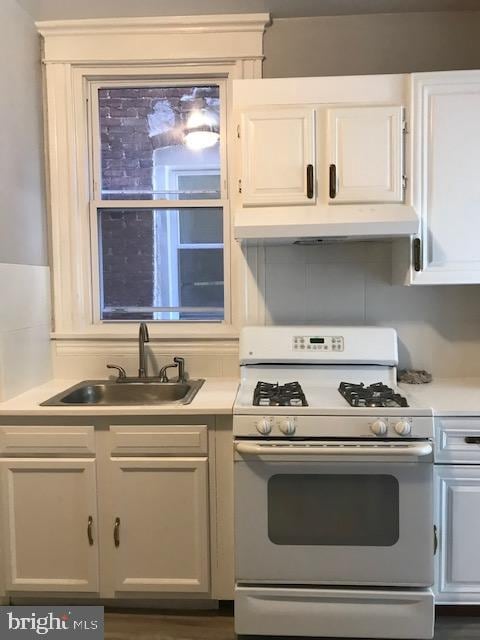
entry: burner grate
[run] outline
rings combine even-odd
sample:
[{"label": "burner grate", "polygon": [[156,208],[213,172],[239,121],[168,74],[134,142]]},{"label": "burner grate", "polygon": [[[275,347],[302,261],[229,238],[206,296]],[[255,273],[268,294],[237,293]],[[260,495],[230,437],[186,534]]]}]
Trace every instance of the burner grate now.
[{"label": "burner grate", "polygon": [[253,406],[308,406],[305,396],[300,384],[296,382],[287,383],[283,385],[276,383],[270,383],[259,381],[256,386],[253,397]]},{"label": "burner grate", "polygon": [[406,398],[381,382],[376,383],[366,386],[362,383],[358,384],[345,382],[341,382],[338,389],[341,394],[351,406],[356,407],[409,407]]}]

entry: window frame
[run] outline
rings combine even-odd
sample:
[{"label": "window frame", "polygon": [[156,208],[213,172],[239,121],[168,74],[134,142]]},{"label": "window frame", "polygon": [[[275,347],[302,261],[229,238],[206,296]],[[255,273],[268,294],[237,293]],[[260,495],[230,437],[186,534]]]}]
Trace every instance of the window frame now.
[{"label": "window frame", "polygon": [[[62,354],[113,353],[115,349],[133,349],[138,330],[138,322],[93,323],[93,303],[99,292],[90,257],[91,237],[91,205],[88,133],[88,83],[94,81],[132,79],[143,84],[145,80],[163,77],[170,85],[173,78],[197,83],[206,79],[226,82],[226,122],[225,136],[229,142],[227,172],[234,165],[236,130],[233,124],[232,80],[262,77],[263,35],[269,22],[269,14],[257,14],[121,19],[40,22],[35,25],[43,39],[42,55],[44,80],[47,180],[47,200],[49,215],[50,262],[52,269],[52,308],[53,330],[51,334]],[[165,349],[174,349],[177,344],[186,352],[203,354],[213,341],[229,352],[238,338],[239,327],[257,305],[258,292],[253,280],[251,268],[245,259],[252,252],[247,248],[247,254],[233,238],[231,215],[226,245],[231,253],[229,272],[225,274],[226,308],[231,310],[230,323],[152,323],[150,334],[152,340],[162,340]],[[237,179],[230,173],[224,176],[230,185],[230,198],[236,193]],[[196,203],[189,200],[184,205],[191,207]],[[225,204],[214,200],[213,206]]]},{"label": "window frame", "polygon": [[[178,323],[182,325],[213,324],[231,325],[232,317],[230,290],[231,283],[230,276],[230,232],[231,224],[228,194],[227,149],[226,83],[224,78],[198,77],[192,79],[169,77],[139,79],[135,72],[129,77],[123,77],[117,80],[108,77],[104,79],[87,80],[86,88],[88,111],[87,117],[88,129],[90,193],[92,198],[89,203],[91,240],[90,253],[92,280],[92,321],[94,326],[121,323],[138,323],[142,320],[101,319],[102,298],[100,242],[98,222],[98,212],[103,209],[157,209],[161,210],[191,208],[221,208],[223,217],[224,320],[203,320],[187,321],[179,319],[160,320],[153,318],[148,322],[163,324]],[[110,88],[187,87],[200,85],[214,85],[219,87],[220,109],[219,113],[220,135],[219,145],[220,165],[220,197],[216,199],[187,199],[157,198],[136,200],[132,199],[102,199],[102,175],[99,94],[99,90]]]}]

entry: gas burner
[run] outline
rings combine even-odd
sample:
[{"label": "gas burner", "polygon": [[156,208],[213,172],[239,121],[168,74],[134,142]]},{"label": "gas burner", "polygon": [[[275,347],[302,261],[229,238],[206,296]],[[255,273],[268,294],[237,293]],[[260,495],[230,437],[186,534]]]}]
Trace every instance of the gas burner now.
[{"label": "gas burner", "polygon": [[380,382],[372,384],[366,387],[363,383],[357,384],[345,382],[341,382],[338,389],[341,394],[352,407],[408,407],[407,399],[386,385]]},{"label": "gas burner", "polygon": [[282,385],[259,381],[256,386],[253,397],[253,406],[308,406],[306,399],[300,384],[297,382],[293,382]]}]

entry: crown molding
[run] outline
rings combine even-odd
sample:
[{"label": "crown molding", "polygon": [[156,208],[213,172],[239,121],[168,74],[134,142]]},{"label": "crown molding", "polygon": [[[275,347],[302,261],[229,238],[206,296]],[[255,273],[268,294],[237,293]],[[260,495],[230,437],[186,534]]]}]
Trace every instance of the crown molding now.
[{"label": "crown molding", "polygon": [[112,34],[122,35],[134,33],[139,34],[175,33],[222,32],[264,31],[270,23],[270,14],[266,13],[252,14],[210,15],[127,18],[93,19],[74,20],[40,21],[35,23],[38,31],[43,37],[66,35],[85,35]]},{"label": "crown molding", "polygon": [[168,17],[96,19],[36,22],[36,26],[44,41],[44,62],[83,63],[99,60],[104,62],[117,61],[176,60],[180,58],[191,60],[200,59],[214,60],[220,58],[257,58],[263,55],[263,34],[270,21],[269,13],[254,14],[211,15]]}]

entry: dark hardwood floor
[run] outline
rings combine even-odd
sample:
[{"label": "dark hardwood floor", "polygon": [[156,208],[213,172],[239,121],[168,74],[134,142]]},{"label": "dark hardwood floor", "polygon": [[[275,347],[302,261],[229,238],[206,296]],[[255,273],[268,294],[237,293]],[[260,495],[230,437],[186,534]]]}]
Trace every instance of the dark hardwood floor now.
[{"label": "dark hardwood floor", "polygon": [[[181,611],[175,612],[141,611],[142,610],[124,612],[109,610],[105,612],[105,640],[233,640],[235,636],[233,628],[233,613],[231,605],[225,604],[217,611]],[[464,608],[461,615],[450,615],[455,612],[441,612],[437,617],[435,629],[435,640],[480,640],[480,616],[477,609],[474,617]]]}]

